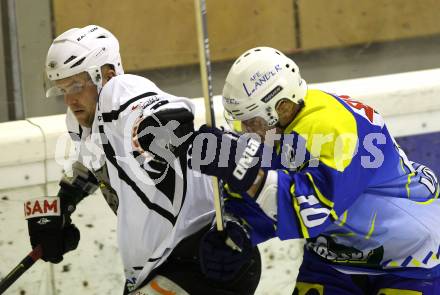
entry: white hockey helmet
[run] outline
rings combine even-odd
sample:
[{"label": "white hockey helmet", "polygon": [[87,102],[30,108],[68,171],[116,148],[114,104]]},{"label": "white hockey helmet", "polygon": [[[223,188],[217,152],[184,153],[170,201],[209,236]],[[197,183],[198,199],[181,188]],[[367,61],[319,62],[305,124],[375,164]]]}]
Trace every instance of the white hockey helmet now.
[{"label": "white hockey helmet", "polygon": [[66,78],[84,72],[88,73],[92,81],[96,86],[99,94],[102,87],[102,79],[101,66],[108,64],[112,65],[117,75],[124,74],[119,51],[119,43],[115,36],[107,30],[96,25],[91,25],[81,28],[73,28],[63,33],[54,40],[48,51],[45,68],[48,81],[45,86],[46,94],[47,97],[62,95],[64,93],[54,85],[53,81]]},{"label": "white hockey helmet", "polygon": [[249,50],[242,54],[234,63],[227,76],[222,95],[225,112],[225,118],[233,129],[238,121],[243,121],[258,117],[266,121],[269,127],[274,127],[278,122],[278,115],[275,109],[276,104],[282,99],[287,99],[297,104],[304,99],[307,91],[307,83],[301,78],[299,69],[295,62],[276,49],[268,47],[258,47]]}]

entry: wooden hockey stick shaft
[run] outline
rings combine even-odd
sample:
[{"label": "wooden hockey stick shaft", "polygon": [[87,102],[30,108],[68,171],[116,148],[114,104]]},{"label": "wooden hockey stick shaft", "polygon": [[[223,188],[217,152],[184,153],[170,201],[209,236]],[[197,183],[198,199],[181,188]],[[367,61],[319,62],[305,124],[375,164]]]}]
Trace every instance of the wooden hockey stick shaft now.
[{"label": "wooden hockey stick shaft", "polygon": [[0,282],[0,294],[2,294],[25,272],[39,259],[40,259],[42,255],[42,251],[41,246],[38,245],[38,246],[31,251],[5,278]]},{"label": "wooden hockey stick shaft", "polygon": [[[204,100],[206,124],[211,127],[215,125],[215,116],[213,104],[212,83],[212,79],[209,48],[209,43],[206,20],[206,4],[205,0],[195,0],[195,7],[198,47],[200,67],[201,79]],[[224,220],[223,215],[224,209],[223,200],[221,199],[219,182],[217,178],[213,176],[214,192],[214,201],[216,216],[217,231],[223,231],[224,227]]]}]

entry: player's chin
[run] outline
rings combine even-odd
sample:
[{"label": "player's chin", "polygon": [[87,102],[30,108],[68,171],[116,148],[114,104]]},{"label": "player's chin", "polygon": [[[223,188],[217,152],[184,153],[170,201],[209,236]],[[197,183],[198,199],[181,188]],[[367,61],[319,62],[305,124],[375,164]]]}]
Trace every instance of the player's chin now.
[{"label": "player's chin", "polygon": [[91,121],[92,121],[89,114],[85,111],[75,111],[74,114],[79,124],[84,127],[90,127],[91,125]]}]

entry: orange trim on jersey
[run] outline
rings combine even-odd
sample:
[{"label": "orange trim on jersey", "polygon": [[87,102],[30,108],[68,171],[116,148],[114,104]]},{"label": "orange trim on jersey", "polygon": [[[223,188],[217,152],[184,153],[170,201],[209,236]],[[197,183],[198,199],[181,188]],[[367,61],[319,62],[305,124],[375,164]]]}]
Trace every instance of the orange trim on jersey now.
[{"label": "orange trim on jersey", "polygon": [[178,293],[164,289],[161,287],[159,285],[155,280],[152,280],[151,283],[151,288],[158,292],[159,294],[166,295],[175,295]]}]

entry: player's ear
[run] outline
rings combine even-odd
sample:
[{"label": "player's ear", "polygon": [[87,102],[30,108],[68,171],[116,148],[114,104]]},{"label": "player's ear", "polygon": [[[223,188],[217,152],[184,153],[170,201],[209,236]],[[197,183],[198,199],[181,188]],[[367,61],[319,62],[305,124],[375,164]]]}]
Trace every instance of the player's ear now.
[{"label": "player's ear", "polygon": [[112,77],[116,76],[116,73],[113,67],[114,66],[108,65],[104,65],[101,70],[103,77],[103,82],[105,83],[109,81]]},{"label": "player's ear", "polygon": [[275,108],[277,112],[279,115],[284,114],[292,110],[294,103],[286,99],[282,99],[277,103]]},{"label": "player's ear", "polygon": [[277,112],[279,119],[279,125],[282,126],[287,126],[294,118],[296,114],[299,110],[300,109],[300,105],[293,102],[287,99],[281,99],[277,104],[275,108]]}]

